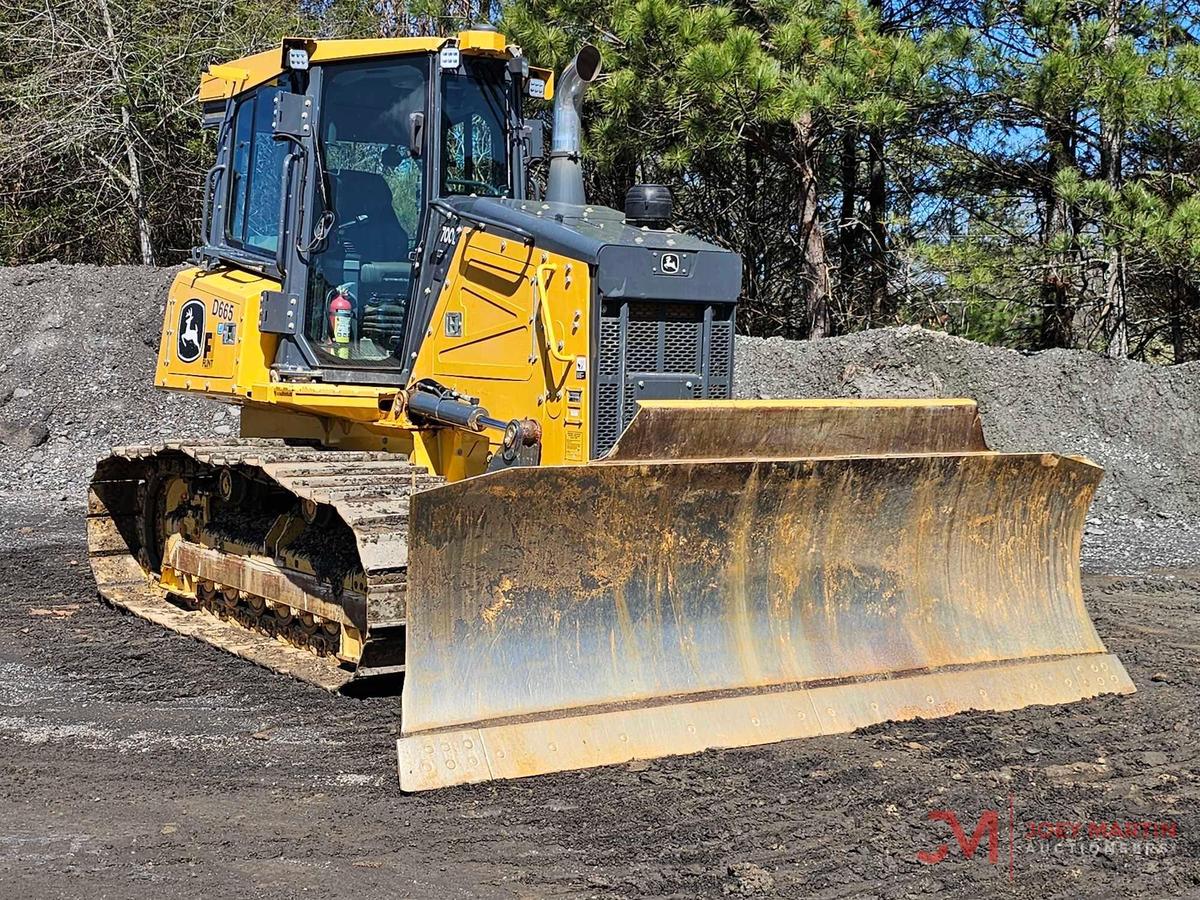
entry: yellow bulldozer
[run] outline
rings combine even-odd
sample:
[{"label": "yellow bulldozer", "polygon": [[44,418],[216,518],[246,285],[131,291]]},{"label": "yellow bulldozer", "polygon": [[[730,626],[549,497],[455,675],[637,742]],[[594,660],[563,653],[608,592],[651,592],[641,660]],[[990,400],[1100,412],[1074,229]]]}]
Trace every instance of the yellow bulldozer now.
[{"label": "yellow bulldozer", "polygon": [[[120,448],[99,462],[88,496],[89,555],[101,596],[134,614],[333,691],[376,677],[402,678],[399,784],[408,791],[839,732],[885,721],[1064,702],[1134,689],[1120,662],[1106,651],[1082,603],[1079,560],[1084,518],[1102,470],[1080,457],[989,451],[972,400],[732,400],[734,317],[742,276],[739,256],[672,228],[671,192],[659,184],[630,187],[623,212],[587,203],[580,163],[581,99],[602,68],[600,52],[587,45],[560,75],[535,67],[495,29],[479,25],[452,37],[283,41],[281,48],[210,68],[199,87],[205,125],[216,129],[216,160],[204,183],[203,243],[169,289],[155,384],[241,406],[239,438]],[[539,120],[524,115],[525,97],[553,102],[548,153]],[[529,189],[528,164],[549,156],[544,197]]]}]

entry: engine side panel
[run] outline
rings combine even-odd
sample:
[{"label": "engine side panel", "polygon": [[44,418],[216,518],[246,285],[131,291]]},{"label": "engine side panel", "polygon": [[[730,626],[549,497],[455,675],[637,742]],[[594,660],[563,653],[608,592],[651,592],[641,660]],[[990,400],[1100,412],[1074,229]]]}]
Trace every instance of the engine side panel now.
[{"label": "engine side panel", "polygon": [[[588,387],[591,375],[592,280],[589,265],[563,254],[545,251],[515,238],[465,226],[455,230],[456,250],[446,280],[442,285],[413,367],[412,382],[428,378],[479,400],[496,419],[533,418],[543,426],[542,459],[543,464],[582,463],[589,457],[591,419]],[[498,446],[500,434],[492,431],[487,436]],[[545,303],[546,316],[538,306]]]}]

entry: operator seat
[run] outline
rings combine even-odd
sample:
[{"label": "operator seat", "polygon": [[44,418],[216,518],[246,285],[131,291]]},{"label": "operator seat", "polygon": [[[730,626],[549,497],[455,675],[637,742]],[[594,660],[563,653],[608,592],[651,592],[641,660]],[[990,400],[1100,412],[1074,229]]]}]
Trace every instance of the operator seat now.
[{"label": "operator seat", "polygon": [[336,217],[337,243],[342,259],[323,259],[323,265],[335,265],[339,270],[335,283],[347,281],[353,284],[357,335],[372,342],[381,352],[394,353],[400,346],[405,326],[411,283],[412,264],[409,258],[409,237],[393,210],[391,190],[383,175],[357,170],[343,170],[332,173],[332,202]]},{"label": "operator seat", "polygon": [[[409,237],[397,217],[392,204],[392,192],[383,176],[376,173],[352,170],[342,170],[332,175],[332,201],[341,237],[340,242],[363,261],[378,262],[408,261]],[[360,216],[366,216],[366,220],[358,221]]]}]

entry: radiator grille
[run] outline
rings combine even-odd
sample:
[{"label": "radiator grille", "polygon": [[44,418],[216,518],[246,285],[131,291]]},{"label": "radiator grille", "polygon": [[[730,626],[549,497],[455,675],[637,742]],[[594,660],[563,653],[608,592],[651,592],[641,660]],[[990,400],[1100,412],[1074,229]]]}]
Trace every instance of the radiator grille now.
[{"label": "radiator grille", "polygon": [[607,454],[635,413],[639,381],[648,376],[680,376],[674,380],[681,396],[724,399],[731,396],[733,323],[734,305],[706,305],[693,303],[634,301],[623,303],[608,300],[602,305],[596,375],[592,457]]}]

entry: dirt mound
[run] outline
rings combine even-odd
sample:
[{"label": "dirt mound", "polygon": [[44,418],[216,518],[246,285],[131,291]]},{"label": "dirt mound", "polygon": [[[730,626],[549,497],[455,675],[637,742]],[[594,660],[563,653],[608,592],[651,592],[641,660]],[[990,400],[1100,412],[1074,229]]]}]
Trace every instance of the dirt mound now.
[{"label": "dirt mound", "polygon": [[[736,379],[739,396],[970,396],[979,400],[989,442],[1000,450],[1051,450],[1086,454],[1108,470],[1096,511],[1098,518],[1191,517],[1200,497],[1200,389],[1200,365],[1162,368],[1066,350],[1024,355],[914,328],[873,331],[825,341],[799,342],[738,338]],[[0,319],[0,499],[7,508],[49,505],[62,511],[77,508],[96,459],[111,446],[167,436],[195,437],[236,433],[238,412],[233,407],[154,389],[151,385],[166,293],[175,269],[47,265],[0,269],[0,289],[15,313]]]},{"label": "dirt mound", "polygon": [[151,388],[165,299],[174,270],[127,267],[64,266],[49,264],[0,269],[0,294],[7,298],[10,314],[0,318],[0,482],[0,495],[9,509],[39,503],[78,506],[97,456],[115,444],[135,443],[166,435],[196,436],[237,430],[236,412],[228,407]]},{"label": "dirt mound", "polygon": [[1105,467],[1107,473],[1094,511],[1099,515],[1195,516],[1200,497],[1200,365],[1160,367],[1078,351],[1056,350],[1030,354],[995,348],[915,327],[869,331],[846,337],[812,342],[743,338],[737,344],[735,384],[742,397],[973,397],[979,402],[987,440],[994,449],[1015,451],[1046,450],[1085,455]]}]

